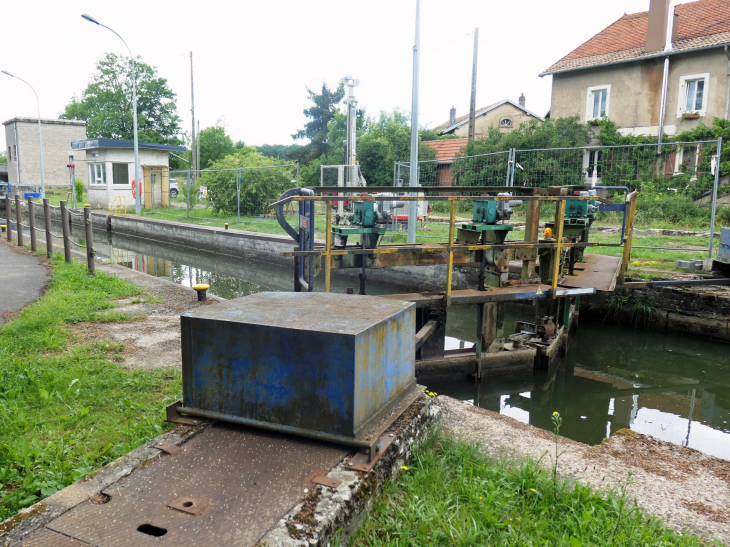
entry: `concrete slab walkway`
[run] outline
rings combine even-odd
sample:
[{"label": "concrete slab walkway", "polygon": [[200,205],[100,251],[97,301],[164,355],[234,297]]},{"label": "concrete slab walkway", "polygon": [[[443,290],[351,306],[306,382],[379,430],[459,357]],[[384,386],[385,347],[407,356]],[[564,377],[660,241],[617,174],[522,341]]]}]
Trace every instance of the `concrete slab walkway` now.
[{"label": "concrete slab walkway", "polygon": [[40,298],[46,285],[50,279],[49,269],[42,264],[42,258],[29,254],[12,243],[2,242],[0,246],[0,325],[4,324],[8,314],[20,310],[26,305]]}]

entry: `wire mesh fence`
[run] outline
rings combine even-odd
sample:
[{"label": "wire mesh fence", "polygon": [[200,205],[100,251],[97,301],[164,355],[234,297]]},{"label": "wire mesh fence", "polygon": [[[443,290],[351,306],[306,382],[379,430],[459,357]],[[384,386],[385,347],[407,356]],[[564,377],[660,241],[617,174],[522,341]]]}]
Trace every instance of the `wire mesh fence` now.
[{"label": "wire mesh fence", "polygon": [[178,171],[154,170],[150,173],[150,191],[156,198],[149,201],[152,206],[148,213],[179,219],[183,218],[203,224],[228,223],[244,227],[248,224],[268,224],[277,232],[278,224],[268,206],[285,191],[298,185],[298,164],[282,164],[227,169],[183,170]]}]

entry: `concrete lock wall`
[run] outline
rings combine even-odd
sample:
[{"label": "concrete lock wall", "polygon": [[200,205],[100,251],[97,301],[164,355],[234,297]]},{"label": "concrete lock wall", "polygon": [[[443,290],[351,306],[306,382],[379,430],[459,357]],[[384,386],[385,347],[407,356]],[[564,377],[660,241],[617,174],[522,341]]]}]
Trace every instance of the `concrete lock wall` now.
[{"label": "concrete lock wall", "polygon": [[[581,123],[586,123],[588,88],[610,85],[608,117],[627,132],[657,136],[658,132],[663,73],[664,56],[646,60],[579,70],[553,75],[551,117],[556,118],[578,115]],[[700,122],[710,127],[713,117],[723,117],[728,88],[727,75],[727,59],[721,47],[698,52],[670,56],[670,63],[664,124],[664,133],[671,135],[694,129]],[[680,77],[696,75],[709,73],[710,77],[705,93],[706,114],[698,119],[684,121],[678,113],[678,104],[680,93]]]},{"label": "concrete lock wall", "polygon": [[[37,118],[15,118],[4,122],[8,160],[8,177],[10,183],[33,184],[41,185],[40,150]],[[72,141],[86,139],[86,121],[41,119],[45,184],[49,187],[70,188],[70,175],[67,166],[69,162],[69,153]],[[74,161],[76,165],[76,177],[86,181],[85,151],[74,151]]]}]

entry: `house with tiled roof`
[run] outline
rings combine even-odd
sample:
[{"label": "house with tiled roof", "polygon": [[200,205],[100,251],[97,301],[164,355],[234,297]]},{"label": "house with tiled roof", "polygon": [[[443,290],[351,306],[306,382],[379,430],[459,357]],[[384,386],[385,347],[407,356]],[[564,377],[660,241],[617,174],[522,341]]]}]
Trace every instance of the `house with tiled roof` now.
[{"label": "house with tiled roof", "polygon": [[552,76],[551,118],[578,116],[581,121],[590,123],[605,117],[619,125],[624,134],[659,136],[660,132],[669,136],[693,129],[700,123],[710,126],[714,117],[727,118],[730,105],[730,0],[699,0],[675,5],[671,0],[651,0],[649,11],[624,15],[599,33],[547,68],[540,76]]},{"label": "house with tiled roof", "polygon": [[[509,99],[503,100],[475,111],[475,137],[486,136],[490,127],[497,127],[500,131],[508,132],[533,118],[544,122],[544,118],[525,108],[525,97],[523,93],[517,103]],[[469,113],[456,117],[456,110],[453,106],[450,111],[449,120],[439,125],[436,129],[440,130],[441,134],[449,134],[468,138]]]},{"label": "house with tiled roof", "polygon": [[436,155],[434,159],[436,163],[436,175],[435,179],[438,185],[452,185],[454,178],[450,168],[455,158],[463,154],[464,149],[468,143],[468,137],[460,138],[448,139],[429,141],[422,141],[420,146],[428,146],[436,151]]}]

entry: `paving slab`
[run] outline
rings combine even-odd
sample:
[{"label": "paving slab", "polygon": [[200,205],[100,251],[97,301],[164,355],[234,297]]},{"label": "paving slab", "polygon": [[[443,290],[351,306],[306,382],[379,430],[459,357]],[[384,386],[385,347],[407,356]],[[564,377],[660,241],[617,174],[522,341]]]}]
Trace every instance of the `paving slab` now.
[{"label": "paving slab", "polygon": [[17,248],[13,243],[1,242],[0,247],[0,325],[4,324],[8,315],[21,309],[26,305],[38,299],[43,294],[44,290],[50,279],[49,269],[42,264],[43,258],[29,254],[26,250]]}]

